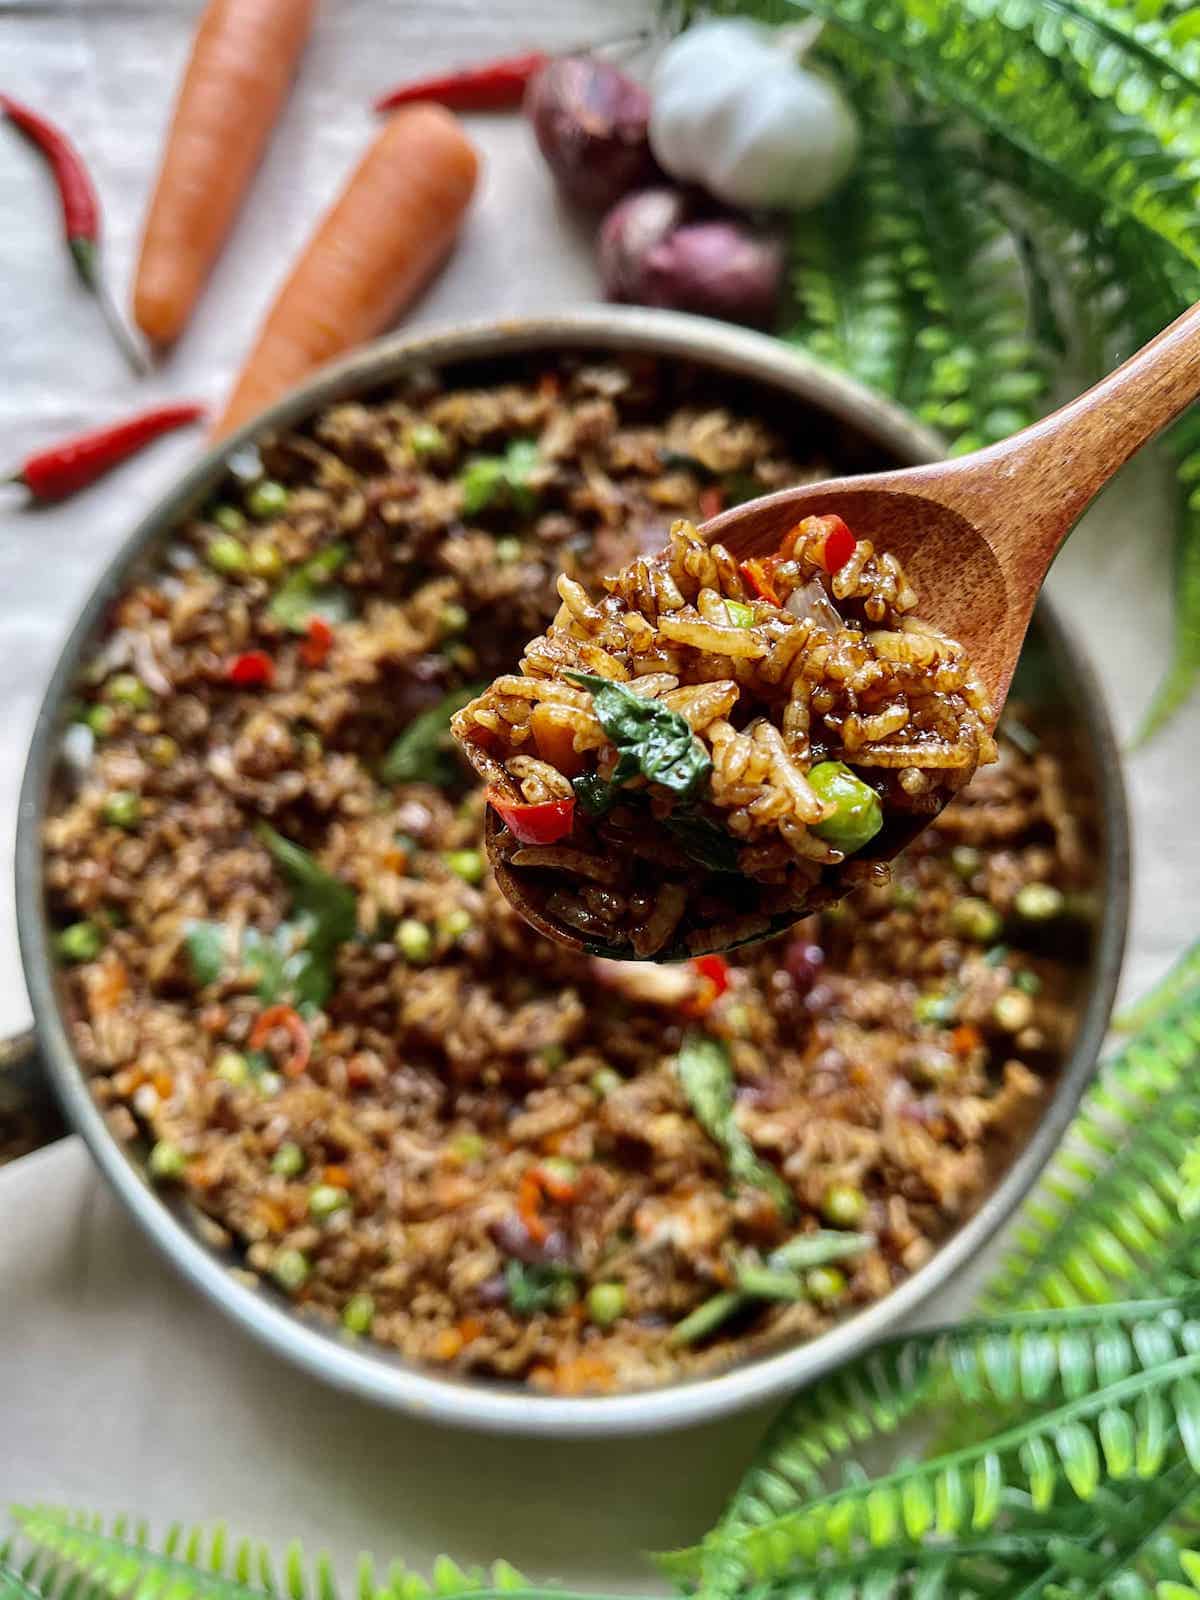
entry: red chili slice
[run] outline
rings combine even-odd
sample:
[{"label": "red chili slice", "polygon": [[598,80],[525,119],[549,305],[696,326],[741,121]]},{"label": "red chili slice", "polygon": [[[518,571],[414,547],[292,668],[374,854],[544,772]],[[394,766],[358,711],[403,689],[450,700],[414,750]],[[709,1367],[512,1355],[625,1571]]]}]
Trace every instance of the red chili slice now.
[{"label": "red chili slice", "polygon": [[822,517],[806,519],[806,523],[814,533],[823,528],[823,542],[813,550],[825,571],[832,575],[841,569],[853,554],[857,542],[854,535],[839,515],[831,514]]},{"label": "red chili slice", "polygon": [[708,954],[693,959],[690,963],[691,968],[702,980],[700,991],[684,1000],[682,1008],[686,1015],[697,1017],[704,1015],[730,986],[730,967],[725,958],[718,954]]},{"label": "red chili slice", "polygon": [[308,1029],[303,1020],[292,1007],[282,1004],[277,1004],[269,1007],[259,1015],[249,1037],[249,1047],[253,1050],[261,1049],[274,1029],[281,1028],[287,1031],[293,1042],[293,1053],[283,1065],[282,1070],[287,1076],[296,1077],[303,1073],[309,1061],[311,1050],[311,1041]]},{"label": "red chili slice", "polygon": [[521,843],[541,845],[554,843],[572,833],[576,800],[572,797],[537,803],[524,803],[507,800],[497,789],[489,788],[485,798]]},{"label": "red chili slice", "polygon": [[309,619],[306,637],[300,648],[301,659],[305,665],[311,668],[319,668],[325,663],[333,643],[334,635],[330,624],[322,617],[315,615]]},{"label": "red chili slice", "polygon": [[779,557],[752,558],[740,564],[739,571],[756,596],[776,606],[780,606],[781,602],[774,587],[774,573]]},{"label": "red chili slice", "polygon": [[227,677],[230,682],[240,687],[271,686],[274,680],[275,668],[271,657],[263,650],[252,650],[237,656],[230,664],[227,670]]}]

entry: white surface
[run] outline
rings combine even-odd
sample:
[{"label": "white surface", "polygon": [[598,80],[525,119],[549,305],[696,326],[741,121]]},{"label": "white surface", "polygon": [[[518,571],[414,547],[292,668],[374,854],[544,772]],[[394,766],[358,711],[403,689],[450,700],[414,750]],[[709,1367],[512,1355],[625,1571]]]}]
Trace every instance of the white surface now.
[{"label": "white surface", "polygon": [[[134,1233],[73,1140],[0,1172],[0,1501],[33,1497],[139,1511],[155,1519],[228,1517],[240,1531],[328,1544],[342,1564],[360,1547],[425,1562],[442,1547],[468,1559],[502,1554],[539,1575],[628,1586],[643,1573],[636,1552],[693,1537],[707,1526],[761,1423],[760,1417],[630,1446],[515,1443],[432,1430],[338,1397],[272,1361],[182,1288]],[[249,203],[194,323],[160,375],[135,390],[74,278],[60,242],[55,199],[29,150],[0,126],[0,438],[6,459],[161,396],[218,398],[277,280],[371,131],[370,95],[404,75],[533,45],[572,45],[641,17],[648,6],[583,0],[327,0],[319,34]],[[77,4],[0,8],[0,67],[5,85],[36,106],[59,109],[90,156],[105,201],[113,282],[125,284],[173,83],[187,46],[194,0],[77,0]],[[58,510],[29,515],[14,496],[0,508],[0,662],[5,699],[0,735],[0,857],[10,859],[20,772],[35,710],[61,638],[100,565],[199,447],[196,436],[168,439],[95,490]],[[1073,537],[1051,581],[1057,600],[1089,642],[1106,684],[1120,735],[1128,737],[1168,656],[1169,545],[1161,473],[1149,462],[1126,477]],[[560,208],[520,121],[489,116],[471,121],[487,163],[482,193],[461,249],[411,321],[553,308],[595,296],[586,238]],[[1200,709],[1194,704],[1154,746],[1128,763],[1136,846],[1134,922],[1124,992],[1142,989],[1196,931],[1200,884],[1194,792]],[[8,890],[0,899],[0,1033],[28,1020]]]}]

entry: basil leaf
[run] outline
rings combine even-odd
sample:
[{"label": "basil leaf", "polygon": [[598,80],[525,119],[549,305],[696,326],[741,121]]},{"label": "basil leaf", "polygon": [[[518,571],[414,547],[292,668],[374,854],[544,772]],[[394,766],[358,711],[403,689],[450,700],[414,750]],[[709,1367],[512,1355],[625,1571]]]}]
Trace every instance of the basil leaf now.
[{"label": "basil leaf", "polygon": [[739,870],[738,847],[734,839],[722,829],[697,812],[678,805],[662,822],[674,840],[689,858],[713,872],[738,874]]},{"label": "basil leaf", "polygon": [[463,514],[471,516],[491,506],[509,506],[524,515],[529,515],[536,508],[537,492],[528,482],[530,475],[539,462],[538,446],[533,440],[514,440],[508,446],[503,456],[479,456],[468,463],[462,475]]},{"label": "basil leaf", "polygon": [[594,710],[605,732],[617,748],[620,757],[612,779],[615,785],[639,774],[683,799],[689,799],[707,782],[712,769],[712,760],[684,717],[659,702],[641,697],[620,683],[591,673],[567,672],[567,678],[591,691]]},{"label": "basil leaf", "polygon": [[444,788],[462,776],[462,770],[455,755],[449,726],[452,716],[483,690],[481,685],[472,685],[452,691],[433,707],[414,718],[391,746],[379,770],[383,781],[389,783],[427,782]]},{"label": "basil leaf", "polygon": [[225,963],[226,943],[226,930],[221,924],[203,921],[192,921],[188,925],[183,939],[194,981],[202,987],[219,980]]},{"label": "basil leaf", "polygon": [[509,1260],[504,1271],[510,1309],[517,1315],[527,1317],[559,1304],[564,1295],[564,1286],[573,1286],[574,1274],[570,1268],[556,1265],[527,1265],[515,1260]]},{"label": "basil leaf", "polygon": [[[283,961],[282,976],[298,1001],[322,1006],[333,989],[334,965],[339,946],[354,936],[357,928],[357,902],[354,890],[319,866],[312,854],[280,834],[263,821],[255,830],[291,887],[294,905],[305,917],[305,941],[302,949]],[[264,966],[264,979],[272,969]]]},{"label": "basil leaf", "polygon": [[594,772],[582,774],[572,780],[572,786],[581,809],[590,817],[599,818],[607,814],[615,801],[616,793],[614,787]]},{"label": "basil leaf", "polygon": [[353,601],[348,591],[330,583],[349,555],[349,545],[334,544],[321,551],[288,576],[275,592],[268,608],[268,615],[294,633],[305,633],[313,616],[318,616],[332,625],[346,621],[353,615]]},{"label": "basil leaf", "polygon": [[676,1071],[685,1095],[697,1120],[708,1135],[724,1152],[731,1177],[736,1181],[766,1191],[784,1215],[791,1213],[792,1198],[787,1186],[773,1169],[758,1158],[748,1138],[738,1125],[734,1113],[734,1084],[732,1063],[727,1046],[721,1041],[703,1033],[690,1031],[684,1036],[676,1061]]},{"label": "basil leaf", "polygon": [[246,930],[243,940],[241,958],[244,966],[257,974],[256,994],[262,1005],[274,1004],[284,992],[284,956],[282,946],[290,931],[289,924],[283,924],[273,938],[251,928]]}]

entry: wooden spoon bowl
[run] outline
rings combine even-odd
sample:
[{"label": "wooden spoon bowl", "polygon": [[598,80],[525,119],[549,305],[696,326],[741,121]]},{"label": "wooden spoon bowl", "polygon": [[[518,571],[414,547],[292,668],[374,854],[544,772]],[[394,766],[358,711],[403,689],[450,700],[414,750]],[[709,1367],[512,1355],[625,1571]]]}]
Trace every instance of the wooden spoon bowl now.
[{"label": "wooden spoon bowl", "polygon": [[[919,598],[918,615],[961,643],[988,691],[996,719],[1003,707],[1041,586],[1058,549],[1088,504],[1127,460],[1200,395],[1200,305],[1192,307],[1115,371],[1077,399],[1012,437],[967,456],[924,466],[786,489],[727,510],[704,525],[704,534],[726,546],[739,561],[777,551],[785,533],[806,515],[838,514],[855,533],[900,560]],[[528,880],[504,861],[505,830],[491,807],[484,826],[488,855],[502,892],[538,931],[571,948],[627,958],[631,951],[590,945],[576,931],[549,916],[530,891]],[[886,862],[908,844],[935,814],[894,816],[856,862]],[[808,910],[817,910],[836,895],[821,883]],[[681,958],[698,952],[676,948],[656,953],[655,960]],[[778,919],[756,937],[767,938],[796,919]]]}]

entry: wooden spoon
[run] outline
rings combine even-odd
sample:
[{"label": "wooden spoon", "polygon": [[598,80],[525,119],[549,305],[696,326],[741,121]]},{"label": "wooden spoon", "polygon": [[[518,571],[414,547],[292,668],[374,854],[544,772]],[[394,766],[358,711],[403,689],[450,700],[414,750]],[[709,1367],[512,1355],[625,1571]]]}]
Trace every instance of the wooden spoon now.
[{"label": "wooden spoon", "polygon": [[[1085,394],[1012,437],[963,457],[896,471],[819,482],[781,491],[734,507],[703,525],[706,536],[725,545],[738,560],[776,552],[785,533],[806,515],[837,513],[860,538],[899,558],[919,598],[918,614],[960,642],[986,686],[997,718],[1005,700],[1042,583],[1059,548],[1083,511],[1123,464],[1200,395],[1200,308],[1197,304]],[[497,846],[500,824],[489,807],[485,831],[489,856],[504,894],[536,928],[561,943],[580,948],[578,932],[551,921],[524,891],[520,874],[507,867]],[[888,860],[933,818],[897,818],[858,859]],[[1114,623],[1121,617],[1122,599],[1112,596]]]}]

